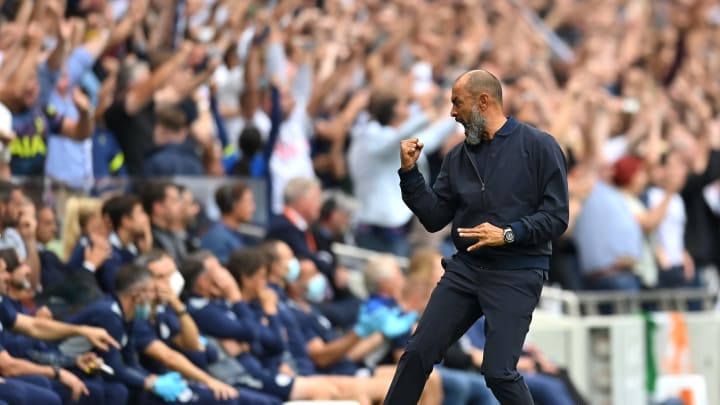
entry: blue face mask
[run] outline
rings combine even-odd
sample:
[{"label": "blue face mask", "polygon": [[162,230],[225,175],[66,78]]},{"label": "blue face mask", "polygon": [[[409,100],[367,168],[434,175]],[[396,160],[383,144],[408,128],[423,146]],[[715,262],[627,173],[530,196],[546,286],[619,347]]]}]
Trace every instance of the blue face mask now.
[{"label": "blue face mask", "polygon": [[317,274],[309,280],[307,285],[306,298],[311,302],[316,303],[321,303],[324,299],[327,286],[327,281],[322,274]]},{"label": "blue face mask", "polygon": [[146,320],[150,317],[150,315],[152,308],[150,302],[146,302],[142,304],[136,304],[135,307],[135,319]]},{"label": "blue face mask", "polygon": [[289,283],[295,282],[298,278],[300,274],[300,264],[298,258],[291,258],[288,263],[288,270],[285,276],[285,280]]}]

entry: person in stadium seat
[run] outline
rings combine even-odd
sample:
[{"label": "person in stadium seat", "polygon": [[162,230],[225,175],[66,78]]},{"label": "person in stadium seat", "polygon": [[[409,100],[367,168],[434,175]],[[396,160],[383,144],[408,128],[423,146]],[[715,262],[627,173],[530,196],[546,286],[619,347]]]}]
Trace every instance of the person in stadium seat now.
[{"label": "person in stadium seat", "polygon": [[[92,325],[104,329],[122,345],[118,348],[111,348],[108,352],[98,353],[113,370],[113,374],[103,376],[106,380],[122,382],[130,391],[130,403],[139,404],[181,403],[223,405],[249,404],[249,402],[241,402],[235,389],[217,380],[198,368],[179,352],[172,349],[156,336],[148,320],[153,310],[152,305],[155,298],[156,290],[149,272],[132,262],[121,267],[116,275],[115,292],[70,318],[72,323]],[[139,356],[148,356],[163,366],[165,372],[161,374],[154,374],[143,368],[139,361]]]},{"label": "person in stadium seat", "polygon": [[97,246],[97,248],[107,250],[104,255],[109,257],[99,266],[95,263],[90,262],[87,255],[94,247],[93,238],[102,238],[102,235],[89,235],[81,238],[68,261],[68,265],[75,269],[85,269],[94,273],[102,290],[107,293],[112,293],[114,289],[115,274],[121,265],[131,262],[140,254],[150,250],[152,245],[152,236],[148,217],[143,208],[139,199],[133,195],[120,195],[109,199],[102,205],[102,214],[107,226],[111,231],[108,238],[109,246]]}]

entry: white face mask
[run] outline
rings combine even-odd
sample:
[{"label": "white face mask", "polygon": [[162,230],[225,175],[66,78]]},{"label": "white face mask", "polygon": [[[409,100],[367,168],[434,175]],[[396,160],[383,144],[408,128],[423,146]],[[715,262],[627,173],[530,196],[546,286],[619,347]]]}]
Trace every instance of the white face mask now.
[{"label": "white face mask", "polygon": [[170,286],[173,292],[176,296],[180,296],[182,292],[185,285],[185,281],[183,277],[179,271],[175,271],[170,279]]}]

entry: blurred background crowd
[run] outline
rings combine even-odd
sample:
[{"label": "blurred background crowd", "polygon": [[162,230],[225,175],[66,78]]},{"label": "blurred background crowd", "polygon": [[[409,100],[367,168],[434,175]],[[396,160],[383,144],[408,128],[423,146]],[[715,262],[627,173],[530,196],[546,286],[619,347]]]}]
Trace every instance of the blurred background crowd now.
[{"label": "blurred background crowd", "polygon": [[[81,359],[66,366],[91,389],[86,403],[148,403],[175,401],[188,388],[201,403],[203,386],[228,401],[270,402],[294,399],[353,399],[363,404],[379,401],[387,388],[395,361],[442,270],[440,256],[453,254],[449,228],[434,234],[425,232],[402,201],[398,184],[399,140],[418,136],[425,145],[419,166],[431,184],[446,153],[464,140],[463,128],[450,117],[449,88],[466,69],[485,68],[502,80],[506,113],[552,134],[566,153],[571,201],[570,228],[554,245],[550,283],[568,290],[621,290],[629,292],[670,288],[717,289],[720,258],[720,78],[712,73],[720,70],[720,5],[711,0],[113,0],[0,0],[0,244],[2,305],[34,319],[52,318],[104,328],[121,342],[123,333],[104,323],[114,302],[123,308],[127,333],[146,343],[132,347],[124,340],[121,359],[100,350],[94,362],[143,371],[146,392],[128,373],[82,372]],[[448,404],[494,403],[476,369],[482,364],[482,325],[480,321],[449,353],[431,377],[423,401]],[[546,359],[538,348],[529,346],[519,365],[538,404],[584,403],[565,372]],[[19,375],[6,364],[44,364],[21,374],[53,376],[53,360],[32,355],[32,343],[8,344],[5,337],[28,327],[9,314],[2,322],[1,380],[0,403],[4,400],[2,387]],[[346,268],[336,254],[334,243],[385,253],[358,268]],[[23,389],[50,390],[67,404],[81,383],[67,376],[48,383],[23,383]],[[87,360],[90,355],[56,342],[51,349]],[[197,180],[213,185],[211,190],[190,187]],[[151,360],[134,363],[127,352]],[[141,306],[152,303],[147,322]]]}]

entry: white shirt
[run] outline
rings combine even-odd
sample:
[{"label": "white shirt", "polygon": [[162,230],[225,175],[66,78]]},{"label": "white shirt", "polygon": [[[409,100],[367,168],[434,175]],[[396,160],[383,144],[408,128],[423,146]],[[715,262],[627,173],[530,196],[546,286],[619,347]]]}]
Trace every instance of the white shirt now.
[{"label": "white shirt", "polygon": [[[230,69],[224,64],[217,68],[214,74],[214,80],[217,85],[217,100],[219,105],[224,108],[233,109],[239,109],[240,105],[240,98],[244,89],[244,70],[242,64]],[[231,145],[237,145],[237,141],[240,133],[244,126],[242,117],[239,115],[223,118],[223,119],[228,136],[228,140]]]},{"label": "white shirt", "polygon": [[446,137],[457,128],[454,119],[445,119],[423,130],[429,120],[422,114],[415,114],[399,127],[381,126],[376,120],[357,127],[351,132],[352,140],[348,155],[348,167],[354,188],[354,194],[359,201],[359,207],[357,221],[361,223],[390,228],[398,227],[406,224],[412,218],[412,213],[403,202],[397,172],[400,167],[399,142],[410,137],[418,137],[425,145],[418,161],[418,166],[428,182],[426,155],[439,149]]},{"label": "white shirt", "polygon": [[14,248],[19,258],[23,260],[27,258],[27,252],[25,244],[21,236],[18,231],[14,228],[5,228],[0,234],[0,249],[10,248]]},{"label": "white shirt", "polygon": [[282,124],[269,163],[270,173],[272,177],[272,209],[274,214],[281,214],[284,206],[283,193],[285,186],[290,179],[297,177],[314,178],[315,174],[311,157],[310,138],[312,133],[311,122],[306,110],[306,106],[299,103],[290,115]]},{"label": "white shirt", "polygon": [[[665,215],[660,224],[656,230],[656,239],[659,246],[664,252],[671,266],[681,266],[683,263],[683,257],[685,249],[684,242],[684,236],[686,221],[686,212],[683,200],[679,194],[674,194],[672,197]],[[665,191],[654,187],[648,191],[648,203],[651,208],[659,205],[665,195]]]}]

